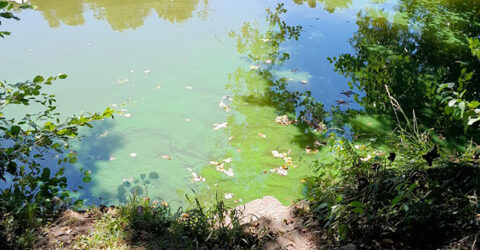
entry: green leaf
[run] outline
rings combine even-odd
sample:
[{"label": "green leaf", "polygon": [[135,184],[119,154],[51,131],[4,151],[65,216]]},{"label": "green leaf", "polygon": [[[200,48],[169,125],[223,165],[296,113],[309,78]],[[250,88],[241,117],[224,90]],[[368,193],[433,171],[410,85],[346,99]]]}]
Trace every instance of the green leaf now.
[{"label": "green leaf", "polygon": [[83,182],[88,183],[92,180],[90,176],[86,176],[83,178]]},{"label": "green leaf", "polygon": [[0,9],[1,9],[5,8],[8,4],[8,2],[5,2],[1,1],[0,4]]},{"label": "green leaf", "polygon": [[36,76],[33,81],[33,82],[38,83],[39,83],[44,81],[44,77],[39,75],[40,76]]},{"label": "green leaf", "polygon": [[70,157],[69,160],[70,165],[71,164],[75,164],[77,162],[77,158],[75,157]]},{"label": "green leaf", "polygon": [[20,132],[21,128],[19,126],[13,125],[15,126],[12,126],[10,130],[10,134],[13,136],[17,136]]},{"label": "green leaf", "polygon": [[41,176],[41,180],[44,182],[48,182],[48,181],[50,178],[50,169],[48,168],[44,168]]},{"label": "green leaf", "polygon": [[67,75],[65,74],[59,74],[58,77],[59,79],[63,79],[67,78]]},{"label": "green leaf", "polygon": [[353,212],[357,214],[363,214],[364,213],[364,209],[359,207],[358,207],[354,209],[353,208]]},{"label": "green leaf", "polygon": [[15,174],[17,170],[17,164],[14,162],[12,161],[8,163],[7,168],[7,172],[13,175],[15,175]]},{"label": "green leaf", "polygon": [[78,200],[73,203],[75,209],[78,209],[82,207],[83,205],[84,207],[84,201],[82,200]]},{"label": "green leaf", "polygon": [[350,203],[349,206],[358,208],[362,208],[364,206],[363,203],[362,203],[358,201],[354,201]]},{"label": "green leaf", "polygon": [[347,226],[342,224],[343,225],[340,225],[338,229],[338,233],[341,239],[344,240],[347,238],[348,234],[348,228]]},{"label": "green leaf", "polygon": [[403,197],[402,195],[399,195],[395,197],[392,201],[392,206],[394,206],[399,202],[401,201]]},{"label": "green leaf", "polygon": [[469,119],[468,122],[468,126],[470,126],[474,124],[476,122],[480,120],[480,117],[476,117],[478,118]]},{"label": "green leaf", "polygon": [[453,99],[449,101],[448,104],[449,107],[453,107],[457,101],[457,99]]},{"label": "green leaf", "polygon": [[476,101],[473,101],[469,102],[467,106],[470,108],[474,109],[480,105],[480,102]]}]

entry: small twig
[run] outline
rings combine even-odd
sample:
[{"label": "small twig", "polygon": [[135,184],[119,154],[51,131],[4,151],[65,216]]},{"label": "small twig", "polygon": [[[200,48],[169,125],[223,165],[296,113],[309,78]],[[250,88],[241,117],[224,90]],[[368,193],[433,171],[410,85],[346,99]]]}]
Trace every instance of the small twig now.
[{"label": "small twig", "polygon": [[475,248],[478,234],[476,234],[475,237],[474,241],[472,245],[471,250],[477,249]]}]

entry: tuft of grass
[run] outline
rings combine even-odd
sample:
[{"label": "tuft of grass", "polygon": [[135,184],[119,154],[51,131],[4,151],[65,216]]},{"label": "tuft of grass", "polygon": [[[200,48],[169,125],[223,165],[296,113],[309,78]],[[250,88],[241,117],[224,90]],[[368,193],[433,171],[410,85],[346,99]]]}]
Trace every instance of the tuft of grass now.
[{"label": "tuft of grass", "polygon": [[241,213],[235,209],[228,209],[222,201],[216,199],[210,207],[202,207],[196,198],[194,201],[194,207],[189,209],[178,208],[174,210],[165,202],[152,201],[148,198],[143,198],[133,195],[127,203],[117,208],[114,212],[103,214],[96,223],[94,229],[87,235],[79,238],[74,244],[74,248],[81,249],[90,249],[109,248],[122,249],[134,247],[141,247],[157,249],[176,249],[180,248],[191,249],[247,249],[259,248],[262,242],[260,236],[246,230],[240,223]]}]

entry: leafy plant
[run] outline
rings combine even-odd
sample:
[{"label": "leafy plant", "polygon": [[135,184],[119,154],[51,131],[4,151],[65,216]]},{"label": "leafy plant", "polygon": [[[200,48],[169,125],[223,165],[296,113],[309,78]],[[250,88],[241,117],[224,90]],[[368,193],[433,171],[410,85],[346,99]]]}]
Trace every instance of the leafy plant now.
[{"label": "leafy plant", "polygon": [[[60,113],[56,112],[56,101],[55,96],[44,92],[43,88],[58,79],[66,79],[66,74],[45,78],[39,75],[32,80],[11,85],[0,81],[0,146],[0,179],[4,181],[0,196],[0,200],[3,204],[0,214],[4,216],[13,216],[21,226],[16,230],[22,230],[22,227],[32,228],[37,225],[40,219],[53,211],[59,200],[66,202],[69,201],[70,192],[67,188],[67,180],[64,174],[64,165],[76,163],[76,152],[70,149],[70,141],[79,138],[79,128],[86,126],[92,127],[91,122],[113,116],[114,111],[108,107],[103,113],[85,114],[65,119],[61,119]],[[33,106],[42,110],[35,113],[26,112],[21,117],[22,107]],[[84,171],[84,181],[88,183],[90,179],[88,171]],[[17,231],[12,235],[20,235],[21,231]]]}]

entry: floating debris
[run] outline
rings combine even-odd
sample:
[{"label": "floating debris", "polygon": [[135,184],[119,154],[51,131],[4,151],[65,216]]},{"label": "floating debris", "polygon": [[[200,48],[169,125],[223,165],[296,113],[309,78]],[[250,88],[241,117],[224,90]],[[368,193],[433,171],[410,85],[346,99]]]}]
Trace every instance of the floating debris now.
[{"label": "floating debris", "polygon": [[220,164],[216,166],[216,170],[219,172],[223,173],[230,177],[233,177],[234,175],[233,169],[231,168],[230,168],[227,170],[225,169],[223,164]]},{"label": "floating debris", "polygon": [[277,152],[279,151],[274,150],[272,151],[271,152],[273,157],[283,159],[287,166],[288,165],[292,165],[293,160],[292,158],[288,156],[291,152],[290,149],[288,152],[282,153]]},{"label": "floating debris", "polygon": [[116,83],[119,84],[123,84],[128,82],[130,80],[126,79],[117,79]]},{"label": "floating debris", "polygon": [[190,122],[192,120],[188,118],[185,119],[186,122]]},{"label": "floating debris", "polygon": [[339,105],[349,105],[349,102],[343,99],[338,99],[340,100],[336,100],[336,103]]},{"label": "floating debris", "polygon": [[230,141],[234,139],[234,137],[232,136],[228,138],[228,141]]},{"label": "floating debris", "polygon": [[168,155],[162,155],[161,158],[165,160],[171,160],[171,157]]},{"label": "floating debris", "polygon": [[132,153],[129,154],[129,156],[133,158],[137,157],[137,153],[132,152]]},{"label": "floating debris", "polygon": [[194,88],[191,86],[185,86],[186,89],[191,90]]},{"label": "floating debris", "polygon": [[328,144],[325,142],[319,142],[317,139],[314,143],[315,148],[316,147],[325,146]]},{"label": "floating debris", "polygon": [[99,137],[104,137],[108,136],[109,132],[107,131],[105,131],[105,132],[99,135]]},{"label": "floating debris", "polygon": [[234,175],[234,173],[232,168],[227,169],[229,170],[223,170],[222,172],[228,176],[231,177],[235,176]]},{"label": "floating debris", "polygon": [[129,182],[129,183],[133,182],[133,177],[129,178],[123,178],[122,181],[125,182]]},{"label": "floating debris", "polygon": [[235,201],[234,199],[234,203],[240,203],[244,200],[240,199],[236,199]]},{"label": "floating debris", "polygon": [[289,120],[287,115],[283,115],[281,116],[277,116],[275,120],[275,123],[283,125],[288,125],[296,122],[293,120]]},{"label": "floating debris", "polygon": [[228,96],[223,96],[218,105],[220,107],[218,108],[225,109],[227,113],[228,112],[230,111],[230,106],[225,102],[233,101],[233,98],[232,98]]},{"label": "floating debris", "polygon": [[346,96],[349,97],[354,94],[356,93],[350,90],[347,91],[341,91],[341,94]]},{"label": "floating debris", "polygon": [[150,69],[145,70],[144,71],[143,70],[144,74],[149,74],[150,73]]},{"label": "floating debris", "polygon": [[327,127],[323,122],[319,122],[321,123],[317,124],[315,129],[313,130],[316,132],[322,133],[327,131],[328,128]]},{"label": "floating debris", "polygon": [[156,89],[161,89],[161,86],[160,85],[156,85]]},{"label": "floating debris", "polygon": [[260,67],[260,65],[250,65],[250,69],[253,70],[259,69]]},{"label": "floating debris", "polygon": [[301,181],[302,183],[306,183],[308,181],[306,179],[302,179]]},{"label": "floating debris", "polygon": [[295,68],[291,69],[291,72],[297,72],[298,70],[298,68]]},{"label": "floating debris", "polygon": [[225,199],[232,199],[234,196],[234,194],[232,193],[225,193],[224,196]]},{"label": "floating debris", "polygon": [[109,158],[110,161],[115,161],[117,159],[115,157],[111,156]]},{"label": "floating debris", "polygon": [[218,103],[219,108],[227,110],[225,111],[228,112],[230,111],[230,107],[225,103],[223,99],[219,102],[219,105]]},{"label": "floating debris", "polygon": [[221,165],[221,163],[214,161],[210,161],[209,165],[210,164],[215,166],[220,165]]},{"label": "floating debris", "polygon": [[130,73],[134,73],[134,70],[132,69],[131,68]]},{"label": "floating debris", "polygon": [[264,134],[259,132],[258,135],[259,136],[263,138],[267,138],[268,137]]},{"label": "floating debris", "polygon": [[110,104],[110,106],[115,107],[119,106],[118,105],[118,104],[113,103],[115,104]]},{"label": "floating debris", "polygon": [[[233,177],[234,175],[233,169],[231,168],[230,167],[227,171],[224,167],[224,164],[219,162],[214,161],[210,161],[210,164],[216,166],[216,171],[223,173],[229,176],[229,177]],[[231,158],[228,158],[224,160],[226,163],[230,163],[232,161]]]},{"label": "floating debris", "polygon": [[190,168],[187,168],[188,171],[191,172],[192,178],[193,176],[192,182],[205,182],[206,179],[205,178],[200,176]]},{"label": "floating debris", "polygon": [[274,150],[272,151],[271,152],[273,157],[278,158],[283,158],[287,156],[287,153],[279,153],[278,151]]},{"label": "floating debris", "polygon": [[265,43],[270,41],[270,39],[265,38],[261,38],[263,39],[259,39]]},{"label": "floating debris", "polygon": [[227,122],[225,122],[223,123],[218,124],[216,123],[213,124],[214,128],[214,130],[218,130],[224,128],[226,128],[228,124]]},{"label": "floating debris", "polygon": [[309,83],[308,82],[307,80],[302,80],[301,83],[305,85]]},{"label": "floating debris", "polygon": [[264,61],[265,63],[270,64],[272,63],[272,60],[270,59],[268,59]]},{"label": "floating debris", "polygon": [[125,113],[123,114],[119,114],[122,116],[126,118],[130,118],[131,116],[131,114],[129,113]]},{"label": "floating debris", "polygon": [[285,169],[281,166],[277,168],[275,168],[270,170],[271,173],[275,173],[279,175],[286,176],[288,175],[288,173],[287,169]]}]

